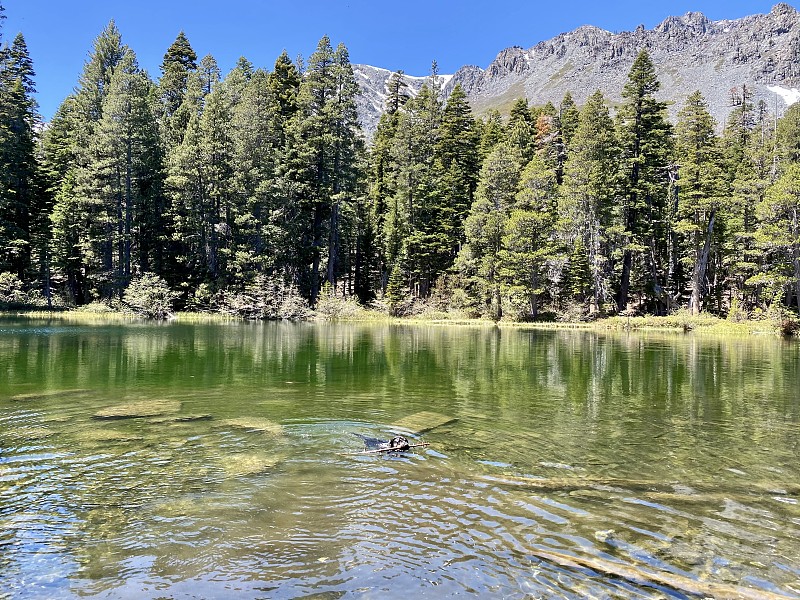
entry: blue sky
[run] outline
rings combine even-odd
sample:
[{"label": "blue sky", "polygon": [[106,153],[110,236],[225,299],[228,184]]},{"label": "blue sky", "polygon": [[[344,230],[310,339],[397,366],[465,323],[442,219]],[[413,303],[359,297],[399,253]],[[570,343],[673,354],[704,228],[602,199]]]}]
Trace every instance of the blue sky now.
[{"label": "blue sky", "polygon": [[681,15],[689,11],[700,11],[713,20],[738,18],[750,14],[769,12],[775,1],[693,0],[669,2],[561,0],[557,2],[494,0],[490,2],[418,0],[394,2],[359,0],[284,0],[279,2],[248,0],[0,0],[8,16],[2,31],[4,41],[11,41],[17,32],[23,32],[34,62],[41,114],[48,120],[76,83],[94,39],[113,17],[126,43],[136,52],[141,66],[157,78],[163,54],[181,29],[185,32],[198,56],[212,54],[226,73],[242,55],[259,67],[271,68],[283,48],[292,56],[312,54],[320,37],[327,34],[335,44],[342,42],[349,48],[352,63],[367,63],[393,70],[401,69],[412,75],[427,75],[432,59],[438,62],[441,73],[451,73],[466,63],[486,67],[501,49],[514,45],[528,47],[586,23],[614,31],[632,30],[641,23],[650,30],[669,15]]}]

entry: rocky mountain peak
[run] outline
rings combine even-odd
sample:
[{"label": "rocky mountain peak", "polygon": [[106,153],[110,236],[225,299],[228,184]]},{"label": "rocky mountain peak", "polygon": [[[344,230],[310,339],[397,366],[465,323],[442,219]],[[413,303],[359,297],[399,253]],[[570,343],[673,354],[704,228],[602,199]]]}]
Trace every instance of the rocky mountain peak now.
[{"label": "rocky mountain peak", "polygon": [[[779,3],[768,13],[733,20],[713,21],[698,11],[666,18],[651,31],[641,25],[633,31],[613,33],[588,24],[527,48],[513,46],[501,51],[485,69],[475,66],[462,67],[445,83],[445,94],[460,83],[478,115],[492,108],[507,110],[517,98],[526,97],[531,104],[559,103],[568,90],[580,105],[596,90],[601,90],[612,105],[621,100],[621,92],[634,59],[643,48],[649,52],[661,83],[660,98],[668,103],[671,116],[675,117],[689,94],[698,89],[703,94],[718,124],[724,124],[730,112],[729,102],[731,90],[746,85],[754,94],[754,101],[765,100],[768,106],[785,110],[786,105],[800,97],[800,13],[789,4]],[[368,98],[369,115],[362,111],[362,120],[368,132],[374,130],[385,94],[385,84],[391,73],[357,65],[360,71],[363,95]],[[423,78],[407,78],[414,90],[421,86]]]},{"label": "rocky mountain peak", "polygon": [[687,12],[684,16],[680,17],[671,16],[666,19],[653,30],[659,33],[668,35],[677,31],[682,33],[689,32],[696,34],[702,34],[706,33],[712,23],[706,16],[699,12]]},{"label": "rocky mountain peak", "polygon": [[773,15],[780,16],[787,15],[791,16],[797,14],[797,10],[789,4],[785,3],[779,3],[772,7],[770,14]]},{"label": "rocky mountain peak", "polygon": [[520,75],[529,69],[529,67],[526,54],[522,47],[514,46],[500,52],[492,63],[491,63],[485,72],[491,77],[504,77],[508,75],[515,74]]}]

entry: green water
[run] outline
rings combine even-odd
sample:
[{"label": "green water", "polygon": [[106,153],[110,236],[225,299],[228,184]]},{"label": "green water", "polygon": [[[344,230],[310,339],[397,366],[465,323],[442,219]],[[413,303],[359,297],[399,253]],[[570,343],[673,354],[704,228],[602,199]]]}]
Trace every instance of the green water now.
[{"label": "green water", "polygon": [[[431,326],[268,324],[81,324],[72,321],[0,319],[0,598],[381,598],[402,593],[412,597],[689,598],[692,592],[591,566],[591,561],[735,589],[737,593],[800,597],[800,345],[771,338],[708,338],[680,334],[620,334]],[[364,447],[357,434],[388,439],[404,419],[412,441],[431,445],[401,456],[349,455]],[[585,562],[569,565],[546,553],[578,557]]]}]

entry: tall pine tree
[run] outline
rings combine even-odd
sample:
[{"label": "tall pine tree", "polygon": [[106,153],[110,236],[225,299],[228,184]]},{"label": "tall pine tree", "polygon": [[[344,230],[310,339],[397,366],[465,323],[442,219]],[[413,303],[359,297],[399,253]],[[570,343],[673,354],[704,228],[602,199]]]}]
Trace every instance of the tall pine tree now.
[{"label": "tall pine tree", "polygon": [[[642,50],[634,61],[622,92],[623,103],[617,115],[619,139],[622,153],[624,245],[617,302],[618,311],[623,311],[627,306],[632,283],[637,284],[638,290],[650,301],[650,307],[656,312],[664,311],[663,290],[666,269],[663,260],[667,253],[664,247],[667,203],[671,146],[671,127],[666,118],[666,104],[654,97],[660,86],[653,64],[647,51]],[[633,270],[636,265],[641,270],[637,273]]]},{"label": "tall pine tree", "polygon": [[721,227],[719,215],[723,200],[727,195],[727,187],[720,144],[714,132],[715,123],[708,111],[707,104],[698,90],[690,95],[680,113],[677,128],[677,148],[680,159],[678,183],[678,222],[675,229],[685,238],[687,246],[684,258],[692,272],[690,285],[691,291],[689,307],[693,315],[701,311],[707,288],[706,278],[715,234]]}]

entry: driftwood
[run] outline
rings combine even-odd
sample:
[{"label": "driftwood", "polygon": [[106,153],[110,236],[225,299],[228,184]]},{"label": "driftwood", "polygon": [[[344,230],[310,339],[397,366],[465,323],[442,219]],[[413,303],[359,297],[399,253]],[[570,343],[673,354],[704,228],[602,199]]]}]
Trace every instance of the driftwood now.
[{"label": "driftwood", "polygon": [[595,557],[580,557],[553,551],[534,550],[530,553],[539,559],[565,567],[587,569],[629,581],[638,585],[653,586],[657,585],[667,587],[680,592],[723,600],[785,600],[790,597],[769,591],[695,580],[687,577],[662,571],[656,572]]},{"label": "driftwood", "polygon": [[774,486],[756,482],[739,487],[703,484],[690,484],[691,491],[684,493],[675,492],[673,483],[650,480],[581,477],[565,478],[539,478],[508,475],[498,475],[496,476],[483,476],[484,479],[500,484],[508,484],[538,489],[557,491],[594,490],[607,491],[615,491],[614,488],[618,488],[622,491],[638,491],[656,498],[660,497],[692,500],[702,495],[721,498],[733,496],[741,497],[755,495],[792,496],[800,494],[800,486],[794,485],[788,486],[784,485]]},{"label": "driftwood", "polygon": [[365,450],[357,452],[353,452],[339,453],[342,455],[359,455],[374,454],[392,452],[403,452],[408,449],[420,447],[426,447],[430,445],[430,443],[419,443],[417,444],[410,444],[407,448],[389,447],[370,450]]}]

